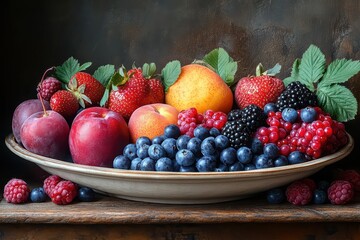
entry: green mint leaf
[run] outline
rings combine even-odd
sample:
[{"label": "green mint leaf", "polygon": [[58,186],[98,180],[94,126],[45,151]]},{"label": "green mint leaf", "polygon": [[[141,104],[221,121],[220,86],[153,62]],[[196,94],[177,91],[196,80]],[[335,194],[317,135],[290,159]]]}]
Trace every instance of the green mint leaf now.
[{"label": "green mint leaf", "polygon": [[115,69],[114,65],[106,64],[108,65],[101,66],[94,72],[93,77],[99,81],[104,87],[106,87],[109,81],[114,74],[115,70]]},{"label": "green mint leaf", "polygon": [[235,75],[237,70],[237,62],[235,62],[223,48],[218,48],[211,51],[211,52],[204,56],[203,61],[210,65],[215,71],[224,80],[226,84],[230,86],[233,84]]},{"label": "green mint leaf", "polygon": [[341,122],[345,122],[354,119],[357,113],[357,108],[358,108],[356,99],[350,90],[343,86],[337,84],[330,86],[326,86],[319,88],[317,92],[318,100],[320,105],[324,111],[329,113],[334,119]]},{"label": "green mint leaf", "polygon": [[322,80],[320,81],[319,86],[320,87],[325,86],[329,86],[336,83],[343,83],[345,82],[355,75],[360,71],[360,61],[355,61],[343,59],[336,59],[336,60],[329,64],[325,73]]},{"label": "green mint leaf", "polygon": [[280,73],[281,67],[281,65],[277,63],[273,68],[266,70],[264,74],[267,75],[271,76],[275,76],[276,74]]},{"label": "green mint leaf", "polygon": [[302,56],[301,62],[299,66],[299,73],[300,81],[308,86],[313,84],[320,80],[321,76],[322,77],[325,70],[326,62],[325,56],[321,51],[319,48],[314,45],[310,45],[310,47],[306,50]]},{"label": "green mint leaf", "polygon": [[166,66],[162,69],[161,74],[161,78],[162,78],[165,89],[165,91],[166,93],[170,86],[171,86],[175,83],[179,76],[181,72],[181,63],[177,59],[166,64]]},{"label": "green mint leaf", "polygon": [[55,72],[55,77],[62,82],[66,84],[68,83],[74,74],[80,71],[82,71],[84,70],[91,65],[91,62],[84,63],[81,67],[77,59],[70,57],[60,66],[56,67]]}]

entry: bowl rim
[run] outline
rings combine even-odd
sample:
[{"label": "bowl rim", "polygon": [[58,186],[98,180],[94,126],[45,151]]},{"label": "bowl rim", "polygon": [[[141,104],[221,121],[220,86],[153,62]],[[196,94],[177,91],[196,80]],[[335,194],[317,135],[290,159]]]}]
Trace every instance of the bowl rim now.
[{"label": "bowl rim", "polygon": [[41,167],[45,167],[57,169],[61,169],[67,171],[76,172],[80,174],[89,174],[107,177],[156,180],[199,180],[209,180],[214,179],[218,180],[222,179],[243,178],[252,178],[281,175],[286,174],[291,174],[303,170],[303,171],[310,170],[317,167],[321,168],[340,160],[350,154],[354,147],[354,140],[348,132],[348,144],[343,147],[335,153],[316,159],[301,163],[277,167],[251,170],[247,171],[221,172],[163,172],[151,171],[125,170],[110,168],[84,165],[68,162],[39,155],[29,151],[16,142],[16,141],[12,133],[5,137],[5,143],[9,150],[18,156],[24,159],[34,163]]}]

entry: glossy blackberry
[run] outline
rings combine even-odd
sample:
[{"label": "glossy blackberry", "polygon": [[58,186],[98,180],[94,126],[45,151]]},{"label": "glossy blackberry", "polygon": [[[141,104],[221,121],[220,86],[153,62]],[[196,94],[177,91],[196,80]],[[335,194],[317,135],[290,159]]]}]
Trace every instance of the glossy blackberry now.
[{"label": "glossy blackberry", "polygon": [[256,105],[252,104],[250,105],[249,105],[245,108],[241,110],[241,118],[242,122],[246,124],[250,131],[255,131],[258,127],[263,126],[265,125],[266,115],[265,115],[263,110],[259,107]]},{"label": "glossy blackberry", "polygon": [[228,120],[229,121],[240,120],[242,117],[242,110],[238,109],[233,109],[235,110],[230,111],[227,116]]},{"label": "glossy blackberry", "polygon": [[308,106],[316,106],[318,105],[317,98],[316,94],[312,92],[303,84],[298,81],[296,81],[289,84],[277,99],[276,106],[277,107],[279,111],[281,111],[286,108],[290,108],[299,109],[304,108]]},{"label": "glossy blackberry", "polygon": [[247,125],[240,120],[236,120],[234,121],[228,121],[224,127],[222,131],[222,134],[226,136],[229,140],[230,144],[230,146],[236,149],[237,149],[243,146],[247,146],[249,144],[251,137],[251,133],[248,128]]}]

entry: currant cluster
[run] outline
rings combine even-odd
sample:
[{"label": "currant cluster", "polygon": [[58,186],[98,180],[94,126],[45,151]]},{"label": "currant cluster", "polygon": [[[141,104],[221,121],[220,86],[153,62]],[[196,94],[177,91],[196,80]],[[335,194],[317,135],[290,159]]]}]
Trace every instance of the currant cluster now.
[{"label": "currant cluster", "polygon": [[179,113],[178,117],[178,121],[177,123],[180,129],[182,135],[187,135],[194,138],[194,129],[198,126],[202,126],[208,129],[215,128],[221,130],[225,125],[227,121],[227,115],[222,112],[215,112],[212,110],[207,110],[204,114],[198,113],[197,108],[188,108],[190,109],[183,110]]},{"label": "currant cluster", "polygon": [[314,108],[316,112],[316,117],[310,121],[307,122],[302,120],[301,115],[301,111],[308,111],[309,107],[296,111],[296,117],[294,122],[291,122],[284,120],[284,112],[269,112],[266,122],[270,127],[260,127],[256,133],[256,137],[265,144],[270,143],[275,143],[279,148],[281,155],[287,156],[292,152],[299,151],[309,156],[313,159],[315,159],[327,154],[333,153],[346,144],[348,140],[343,123],[334,120],[327,114],[323,112],[319,107]]}]

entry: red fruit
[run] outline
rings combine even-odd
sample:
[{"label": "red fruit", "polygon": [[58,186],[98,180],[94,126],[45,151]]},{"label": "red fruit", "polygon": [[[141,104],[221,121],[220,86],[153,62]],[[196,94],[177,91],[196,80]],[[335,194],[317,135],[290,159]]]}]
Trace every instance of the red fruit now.
[{"label": "red fruit", "polygon": [[51,175],[44,180],[43,187],[44,190],[47,195],[50,196],[53,190],[58,183],[63,179],[56,175]]},{"label": "red fruit", "polygon": [[306,183],[299,181],[295,181],[287,187],[286,192],[287,201],[295,205],[304,205],[309,204],[312,198],[312,192],[310,188]]},{"label": "red fruit", "polygon": [[[236,86],[235,91],[235,98],[236,102],[240,109],[244,108],[250,104],[254,104],[262,108],[269,102],[275,102],[280,94],[284,91],[285,87],[283,81],[275,77],[274,78],[275,72],[272,76],[268,75],[262,75],[261,71],[257,71],[257,75],[255,76],[244,77],[240,79]],[[260,65],[256,68],[258,69]]]},{"label": "red fruit", "polygon": [[77,99],[73,93],[67,90],[62,90],[58,91],[54,94],[53,95],[50,100],[50,106],[52,110],[57,112],[67,119],[69,119],[75,116],[79,108],[79,104]]},{"label": "red fruit", "polygon": [[49,101],[52,95],[59,90],[63,89],[62,88],[61,82],[55,78],[53,77],[48,77],[38,84],[37,89],[38,94],[44,99],[44,100]]},{"label": "red fruit", "polygon": [[354,191],[353,186],[350,182],[343,180],[336,180],[334,181],[333,181],[328,189],[328,197],[329,199],[332,204],[341,205],[345,204],[349,202],[353,199],[354,195]]},{"label": "red fruit", "polygon": [[77,195],[77,185],[70,181],[64,180],[62,180],[54,187],[50,195],[51,200],[56,204],[61,205],[65,205],[70,203],[74,200]]},{"label": "red fruit", "polygon": [[91,75],[88,73],[82,72],[78,72],[71,78],[75,78],[77,83],[77,88],[78,90],[81,85],[85,85],[85,89],[83,93],[81,91],[79,92],[75,91],[75,95],[79,95],[77,97],[81,102],[82,95],[84,95],[90,99],[91,103],[85,100],[84,103],[85,103],[85,107],[94,106],[98,106],[103,95],[105,90],[105,87],[96,79]]},{"label": "red fruit", "polygon": [[301,180],[300,181],[304,183],[309,187],[312,192],[314,192],[316,188],[316,183],[313,179],[309,178],[305,178]]},{"label": "red fruit", "polygon": [[345,180],[349,182],[353,185],[355,191],[360,192],[360,173],[357,171],[352,169],[348,169],[348,170],[341,171],[337,176],[337,179],[341,180]]},{"label": "red fruit", "polygon": [[160,80],[158,79],[152,78],[147,80],[147,83],[150,90],[146,101],[144,101],[144,105],[148,104],[157,103],[163,103],[165,98],[164,87]]},{"label": "red fruit", "polygon": [[23,203],[27,202],[30,192],[30,190],[26,182],[20,179],[12,178],[14,179],[9,180],[7,184],[6,184],[4,188],[4,192],[3,196],[7,202],[16,204]]}]

